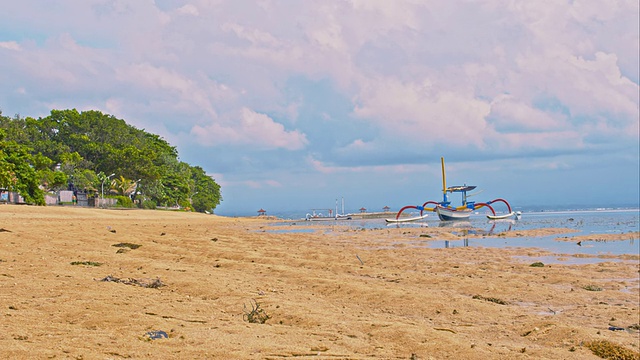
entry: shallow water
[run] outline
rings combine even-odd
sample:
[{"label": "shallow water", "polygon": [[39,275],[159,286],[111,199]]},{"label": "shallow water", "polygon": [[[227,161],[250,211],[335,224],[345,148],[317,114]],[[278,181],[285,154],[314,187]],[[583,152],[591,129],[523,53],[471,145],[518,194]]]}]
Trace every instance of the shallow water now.
[{"label": "shallow water", "polygon": [[[483,214],[473,214],[468,222],[441,222],[435,216],[419,222],[394,224],[387,224],[384,219],[375,219],[339,221],[324,223],[301,221],[279,223],[280,228],[268,231],[284,233],[289,232],[306,232],[312,230],[303,228],[307,225],[319,226],[327,233],[347,229],[353,230],[382,229],[392,227],[405,228],[446,226],[460,228],[455,233],[462,235],[460,240],[431,240],[410,244],[414,246],[437,248],[448,248],[464,246],[475,247],[510,248],[537,248],[557,254],[568,255],[568,259],[560,257],[562,263],[590,263],[607,260],[606,256],[629,255],[638,255],[640,251],[640,239],[612,241],[582,241],[580,245],[573,241],[561,241],[555,239],[566,236],[601,234],[619,234],[640,231],[640,210],[595,210],[523,213],[521,220],[488,220]],[[493,235],[510,230],[524,230],[541,228],[568,228],[576,231],[574,233],[534,237],[498,237],[464,238],[465,234],[482,234]],[[296,225],[290,229],[281,228],[288,225]],[[545,257],[546,262],[553,262],[550,257]],[[525,259],[536,261],[533,257]]]}]

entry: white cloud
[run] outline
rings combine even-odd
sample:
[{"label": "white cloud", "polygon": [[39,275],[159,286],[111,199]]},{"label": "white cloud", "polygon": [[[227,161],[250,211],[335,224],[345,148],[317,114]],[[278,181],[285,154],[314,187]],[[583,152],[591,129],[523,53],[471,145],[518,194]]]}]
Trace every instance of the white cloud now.
[{"label": "white cloud", "polygon": [[264,180],[247,180],[235,183],[228,183],[228,185],[233,186],[248,187],[254,189],[276,188],[280,188],[283,186],[281,182],[271,179],[266,179]]},{"label": "white cloud", "polygon": [[329,164],[316,158],[314,155],[308,155],[305,160],[308,165],[315,171],[325,175],[334,174],[361,173],[370,173],[373,175],[383,175],[396,174],[394,175],[424,173],[425,171],[432,172],[427,165],[420,164],[376,165],[348,166],[341,166]]},{"label": "white cloud", "polygon": [[245,180],[247,181],[243,181],[240,183],[246,187],[248,187],[254,189],[259,189],[263,188],[263,186],[262,182],[253,180]]},{"label": "white cloud", "polygon": [[270,33],[254,28],[253,29],[247,28],[239,24],[227,22],[221,26],[221,30],[228,32],[233,32],[238,38],[249,41],[253,44],[260,45],[264,45],[272,47],[276,47],[281,45],[279,41],[273,36]]},{"label": "white cloud", "polygon": [[283,186],[282,183],[276,180],[270,179],[268,179],[264,181],[265,184],[270,187],[275,187],[279,188]]},{"label": "white cloud", "polygon": [[308,143],[306,136],[297,130],[287,131],[282,124],[276,122],[267,115],[261,114],[247,108],[242,108],[236,121],[218,122],[214,122],[207,126],[201,126],[197,125],[193,127],[191,132],[199,143],[206,145],[222,145],[226,144],[245,145],[261,149],[270,149],[281,148],[289,150],[299,150],[305,147]]},{"label": "white cloud", "polygon": [[346,50],[347,44],[343,40],[341,32],[341,26],[335,22],[333,22],[321,27],[309,31],[309,35],[313,42],[317,45],[322,49],[325,50],[343,52]]},{"label": "white cloud", "polygon": [[333,173],[338,170],[334,167],[328,166],[326,165],[321,161],[317,159],[310,155],[306,157],[306,161],[313,170],[319,172],[323,174],[329,174]]},{"label": "white cloud", "polygon": [[98,74],[97,68],[100,61],[95,50],[79,46],[69,34],[63,33],[56,37],[48,40],[45,44],[43,48],[34,48],[32,44],[27,47],[23,47],[19,57],[15,58],[16,67],[29,74],[26,78],[32,81],[44,83],[48,87],[54,84],[58,90],[61,90],[77,86],[84,82],[83,76],[94,75]]},{"label": "white cloud", "polygon": [[419,29],[422,25],[419,18],[419,12],[415,9],[428,5],[422,1],[398,1],[376,0],[350,0],[354,10],[359,11],[371,12],[375,14],[375,23],[373,27],[385,29],[385,32],[395,28],[403,28],[407,27],[414,30]]},{"label": "white cloud", "polygon": [[496,118],[493,124],[499,131],[506,130],[505,132],[515,132],[519,131],[524,132],[534,131],[543,132],[543,131],[552,132],[565,129],[569,126],[565,115],[556,113],[550,113],[534,108],[530,105],[525,103],[520,100],[508,95],[502,95],[495,98],[491,104],[491,116]]},{"label": "white cloud", "polygon": [[22,48],[17,42],[13,41],[7,41],[5,42],[0,42],[0,48],[11,50],[18,51],[22,50]]},{"label": "white cloud", "polygon": [[200,116],[214,117],[218,114],[216,108],[221,107],[220,103],[229,102],[233,103],[239,95],[237,91],[224,84],[217,82],[199,74],[193,75],[167,68],[155,66],[148,63],[138,63],[121,67],[116,70],[118,80],[141,91],[148,91],[147,98],[156,100],[171,108],[170,113],[183,112],[181,122],[194,123],[199,122],[199,119],[186,120],[185,113],[194,114],[205,114]]},{"label": "white cloud", "polygon": [[120,81],[127,81],[149,89],[156,89],[174,91],[184,93],[190,91],[193,87],[193,83],[190,79],[176,71],[170,70],[147,63],[132,64],[127,67],[119,69],[118,76]]},{"label": "white cloud", "polygon": [[178,7],[177,13],[185,15],[198,16],[199,14],[198,8],[192,4],[187,4],[183,6],[179,8]]},{"label": "white cloud", "polygon": [[458,92],[445,90],[427,80],[422,83],[408,82],[404,83],[392,78],[371,79],[362,90],[358,99],[359,104],[354,111],[357,116],[375,121],[378,126],[388,133],[394,134],[415,142],[421,141],[428,142],[447,143],[458,145],[470,143],[479,147],[483,147],[483,136],[487,130],[485,118],[489,113],[490,107],[488,103],[474,98],[473,95],[463,90]]},{"label": "white cloud", "polygon": [[533,153],[540,151],[549,151],[560,152],[568,150],[583,150],[585,146],[583,139],[585,136],[578,131],[571,131],[567,130],[565,131],[528,133],[530,132],[509,133],[505,133],[497,135],[490,139],[494,148],[500,153],[510,153],[514,151],[519,151],[526,150]]},{"label": "white cloud", "polygon": [[372,143],[363,141],[362,139],[357,139],[340,150],[347,152],[352,151],[364,151],[371,150],[374,146]]},{"label": "white cloud", "polygon": [[616,64],[615,55],[596,53],[594,60],[587,60],[581,57],[577,57],[565,52],[553,54],[555,55],[540,53],[518,59],[518,64],[521,70],[521,77],[517,86],[522,89],[521,94],[531,99],[540,94],[557,98],[561,103],[568,107],[574,116],[596,116],[600,114],[607,113],[624,118],[628,121],[637,121],[638,115],[638,85],[620,75],[620,71]]},{"label": "white cloud", "polygon": [[[625,64],[631,60],[634,68],[638,68],[638,1],[607,1],[601,2],[575,1],[570,3],[556,2],[549,3],[535,2],[527,2],[508,6],[515,18],[519,20],[530,35],[526,46],[521,46],[515,57],[517,67],[513,69],[514,76],[509,86],[518,89],[518,96],[527,96],[526,100],[533,98],[536,93],[547,92],[569,106],[573,114],[592,114],[603,111],[608,111],[635,116],[638,103],[638,84],[623,76],[619,64],[619,55],[623,55]],[[628,27],[620,27],[618,20],[627,20]],[[610,45],[622,38],[628,40],[623,44]],[[605,48],[616,52],[604,51]]]}]

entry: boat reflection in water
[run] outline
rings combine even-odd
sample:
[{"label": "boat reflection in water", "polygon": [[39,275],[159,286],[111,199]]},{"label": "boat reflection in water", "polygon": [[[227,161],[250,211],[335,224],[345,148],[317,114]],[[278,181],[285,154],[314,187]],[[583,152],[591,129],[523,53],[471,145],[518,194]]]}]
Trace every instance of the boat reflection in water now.
[{"label": "boat reflection in water", "polygon": [[[464,239],[463,240],[463,247],[468,247],[469,245],[469,240],[470,239],[466,238]],[[449,248],[454,246],[450,246],[450,242],[449,240],[445,240],[444,243],[444,248]]]}]

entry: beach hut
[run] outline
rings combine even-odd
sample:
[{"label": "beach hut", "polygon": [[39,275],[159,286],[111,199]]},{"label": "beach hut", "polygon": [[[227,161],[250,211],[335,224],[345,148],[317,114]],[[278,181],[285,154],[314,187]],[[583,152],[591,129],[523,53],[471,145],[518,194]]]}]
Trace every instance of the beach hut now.
[{"label": "beach hut", "polygon": [[384,206],[383,209],[384,212],[388,212],[390,211],[390,207],[386,206]]},{"label": "beach hut", "polygon": [[265,210],[261,208],[262,209],[258,210],[258,216],[265,216],[266,214],[266,210]]},{"label": "beach hut", "polygon": [[361,213],[366,213],[366,211],[367,209],[363,207],[359,209]]}]

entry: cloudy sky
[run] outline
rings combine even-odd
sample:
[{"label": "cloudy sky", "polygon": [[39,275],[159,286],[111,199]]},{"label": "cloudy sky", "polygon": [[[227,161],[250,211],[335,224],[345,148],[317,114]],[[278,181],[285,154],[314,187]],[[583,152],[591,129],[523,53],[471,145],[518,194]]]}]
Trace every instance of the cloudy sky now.
[{"label": "cloudy sky", "polygon": [[445,158],[448,185],[471,183],[484,191],[475,201],[504,197],[515,206],[637,205],[639,201],[639,4],[637,0],[480,1],[420,0],[130,0],[0,1],[0,109],[5,116],[44,117],[53,109],[100,110],[162,137],[178,148],[181,160],[204,168],[222,187],[223,202],[215,212],[228,215],[253,215],[260,207],[272,212],[334,206],[336,200],[344,197],[347,210],[363,207],[375,212],[388,205],[393,210],[441,198],[440,156]]}]

